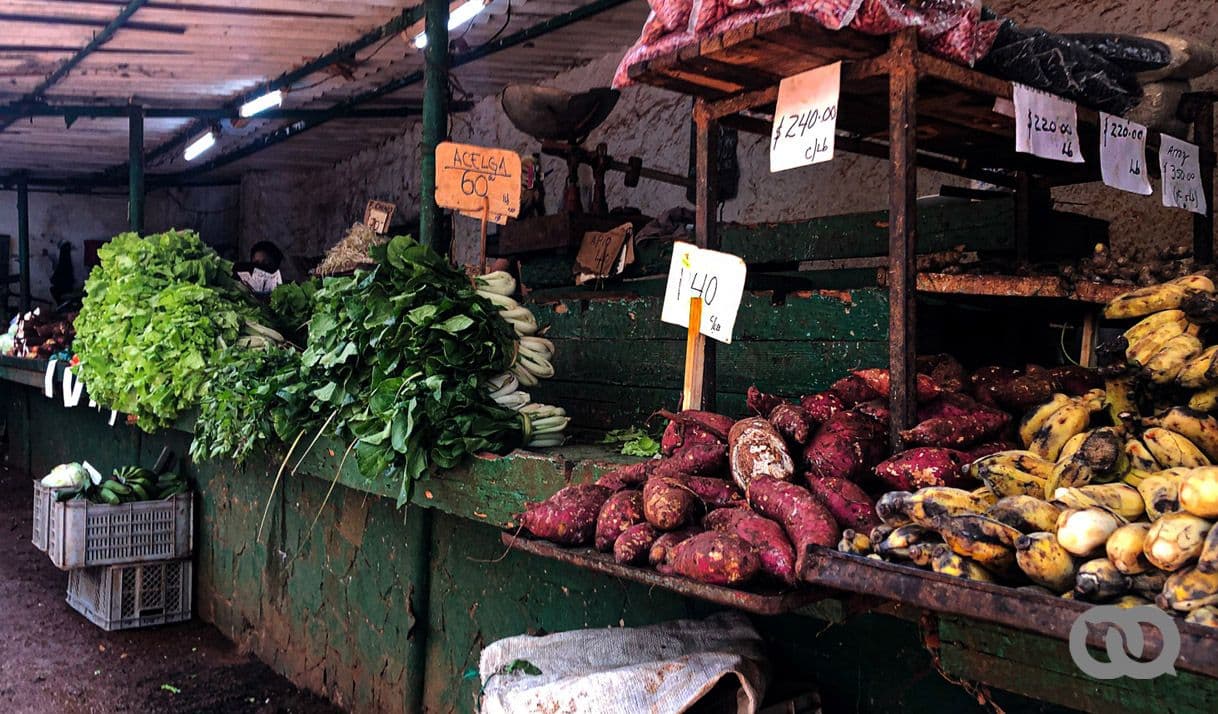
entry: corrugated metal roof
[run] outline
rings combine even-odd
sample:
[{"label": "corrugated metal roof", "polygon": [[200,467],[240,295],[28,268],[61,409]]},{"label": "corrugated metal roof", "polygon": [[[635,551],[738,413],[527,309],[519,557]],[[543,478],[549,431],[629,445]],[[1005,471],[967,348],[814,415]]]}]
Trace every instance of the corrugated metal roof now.
[{"label": "corrugated metal roof", "polygon": [[[110,37],[38,97],[50,105],[121,105],[132,103],[150,107],[221,108],[257,90],[266,83],[374,30],[419,4],[417,0],[345,0],[336,3],[301,0],[147,0]],[[128,6],[128,0],[5,0],[0,6],[0,106],[18,103],[81,50]],[[632,43],[648,11],[644,0],[628,0],[591,18],[459,67],[453,73],[461,90],[474,100],[497,92],[509,82],[538,81]],[[62,117],[22,118],[0,131],[0,173],[23,169],[38,177],[79,177],[122,168],[127,158],[127,120],[123,117],[78,119],[68,127]],[[292,86],[283,108],[326,110],[399,79],[413,77],[422,71],[422,53],[396,33],[355,53],[352,58],[301,79]],[[401,132],[416,118],[336,119],[215,171],[214,175],[229,175],[250,169],[292,169],[326,165]],[[293,124],[290,120],[251,119],[238,128],[224,121],[218,145],[203,158],[187,164],[181,157],[191,120],[148,118],[145,127],[145,150],[165,147],[148,167],[149,174],[174,173],[255,144]],[[494,0],[471,24],[453,31],[456,55],[584,6],[589,0]],[[390,107],[421,101],[421,79],[361,106]]]}]

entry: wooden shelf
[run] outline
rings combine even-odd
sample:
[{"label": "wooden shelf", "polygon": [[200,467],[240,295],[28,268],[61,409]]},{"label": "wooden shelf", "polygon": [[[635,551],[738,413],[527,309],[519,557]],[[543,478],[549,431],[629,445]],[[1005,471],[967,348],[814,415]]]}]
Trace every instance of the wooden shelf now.
[{"label": "wooden shelf", "polygon": [[1100,305],[1106,304],[1119,295],[1134,288],[1127,286],[1116,286],[1090,282],[1080,282],[1071,287],[1060,278],[1049,276],[1022,276],[921,273],[917,275],[916,289],[920,293],[954,295],[1022,298],[1044,298]]}]

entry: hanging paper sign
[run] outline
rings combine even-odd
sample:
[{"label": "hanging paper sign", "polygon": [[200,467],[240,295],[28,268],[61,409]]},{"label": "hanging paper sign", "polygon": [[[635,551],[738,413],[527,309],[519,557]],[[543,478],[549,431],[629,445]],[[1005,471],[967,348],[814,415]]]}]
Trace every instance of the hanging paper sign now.
[{"label": "hanging paper sign", "polygon": [[1163,206],[1180,208],[1199,214],[1206,214],[1208,209],[1204,188],[1201,181],[1199,158],[1199,148],[1195,145],[1162,133],[1161,138],[1159,158],[1163,188]]},{"label": "hanging paper sign", "polygon": [[1077,135],[1077,108],[1074,102],[1016,83],[1012,86],[1016,117],[1016,151],[1030,154],[1047,159],[1075,163],[1084,163],[1083,158],[1079,149]]},{"label": "hanging paper sign", "polygon": [[520,210],[521,182],[521,160],[518,154],[507,150],[444,142],[436,147],[436,202],[440,207],[452,209],[464,215],[481,219],[485,213],[492,222],[503,224],[510,217],[518,217]]},{"label": "hanging paper sign", "polygon": [[53,382],[58,360],[54,359],[50,359],[44,377],[44,396],[49,399],[54,397]]},{"label": "hanging paper sign", "polygon": [[76,379],[69,365],[64,371],[62,383],[63,389],[63,401],[64,407],[69,408],[75,407],[79,404],[82,394],[84,385],[83,381]]},{"label": "hanging paper sign", "polygon": [[385,234],[388,230],[393,215],[396,209],[395,205],[386,201],[370,200],[366,206],[363,223],[370,229],[378,234]]},{"label": "hanging paper sign", "polygon": [[1101,111],[1101,132],[1100,157],[1103,182],[1110,187],[1142,195],[1150,195],[1152,191],[1146,168],[1145,148],[1147,128],[1139,124]]},{"label": "hanging paper sign", "polygon": [[841,63],[838,62],[783,79],[779,86],[776,109],[774,115],[770,157],[770,172],[777,172],[827,161],[833,159],[841,77]]},{"label": "hanging paper sign", "polygon": [[675,242],[670,267],[661,319],[665,323],[689,327],[691,298],[700,298],[702,302],[700,334],[730,345],[738,309],[742,298],[747,270],[744,261],[738,256],[699,248],[689,243]]}]

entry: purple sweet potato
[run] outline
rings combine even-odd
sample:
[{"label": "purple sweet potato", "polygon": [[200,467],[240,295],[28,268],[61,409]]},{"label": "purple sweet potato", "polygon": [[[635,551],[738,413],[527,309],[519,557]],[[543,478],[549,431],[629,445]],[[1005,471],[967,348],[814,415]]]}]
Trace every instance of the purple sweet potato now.
[{"label": "purple sweet potato", "polygon": [[946,392],[960,392],[967,382],[967,375],[963,366],[960,362],[950,355],[946,354],[922,356],[917,357],[917,370],[927,375]]},{"label": "purple sweet potato", "polygon": [[817,545],[834,549],[840,539],[840,529],[830,512],[806,489],[795,484],[760,475],[752,481],[745,494],[752,508],[761,515],[780,523],[796,550],[796,573],[802,572],[808,546]]},{"label": "purple sweet potato", "polygon": [[878,399],[860,403],[850,410],[884,424],[888,424],[890,417],[890,408],[888,402],[884,399]]},{"label": "purple sweet potato", "polygon": [[1064,365],[1052,367],[1047,370],[1049,377],[1052,381],[1054,391],[1065,393],[1072,396],[1079,396],[1092,389],[1103,386],[1103,380],[1098,371],[1077,365]]},{"label": "purple sweet potato", "polygon": [[813,496],[827,508],[839,526],[844,529],[851,529],[861,532],[868,532],[880,523],[873,500],[856,484],[845,479],[833,477],[808,478],[809,489]]},{"label": "purple sweet potato", "polygon": [[669,565],[663,566],[661,571],[683,576],[699,582],[717,585],[734,586],[746,584],[757,576],[761,569],[760,558],[755,548],[741,538],[733,534],[706,532],[687,539],[676,546]]},{"label": "purple sweet potato", "polygon": [[690,528],[660,533],[649,549],[648,561],[651,566],[659,568],[670,563],[676,546],[682,542],[702,532],[702,527],[692,526]]},{"label": "purple sweet potato", "polygon": [[740,489],[746,489],[751,479],[762,475],[784,480],[791,478],[795,467],[794,462],[781,435],[768,421],[760,417],[754,417],[737,421],[729,433],[731,475]]},{"label": "purple sweet potato", "polygon": [[834,414],[847,408],[841,399],[830,391],[801,397],[800,405],[814,422],[820,424],[827,422]]},{"label": "purple sweet potato", "polygon": [[732,483],[723,479],[711,477],[683,475],[677,478],[703,502],[708,510],[713,509],[731,508],[745,504],[743,493]]},{"label": "purple sweet potato", "polygon": [[951,449],[934,447],[915,447],[895,455],[876,466],[875,473],[889,488],[904,491],[914,491],[921,488],[933,486],[960,486],[967,478],[965,471],[967,465],[971,460],[968,454]]},{"label": "purple sweet potato", "polygon": [[711,446],[725,443],[720,438],[696,424],[686,424],[676,421],[670,421],[663,434],[661,441],[661,454],[668,456],[682,448],[697,445],[707,445]]},{"label": "purple sweet potato", "polygon": [[594,484],[579,484],[564,487],[543,502],[525,505],[525,510],[520,519],[522,527],[536,537],[562,545],[573,546],[587,545],[593,541],[600,509],[612,492],[608,489]]},{"label": "purple sweet potato", "polygon": [[1054,383],[1047,373],[1041,374],[1026,374],[1007,381],[999,381],[990,384],[986,387],[999,405],[1017,412],[1021,412],[1033,406],[1049,400],[1054,392]]},{"label": "purple sweet potato", "polygon": [[1003,451],[1023,448],[1012,441],[997,440],[995,441],[989,441],[970,447],[966,452],[967,464],[989,455]]},{"label": "purple sweet potato", "polygon": [[945,393],[938,398],[918,405],[917,416],[919,421],[940,417],[947,418],[953,418],[967,415],[979,410],[983,407],[974,399],[965,394],[953,393]]},{"label": "purple sweet potato", "polygon": [[[875,369],[855,370],[852,374],[864,381],[868,387],[886,400],[890,395],[890,373],[888,369],[874,368]],[[917,401],[928,401],[936,398],[943,393],[942,388],[932,380],[929,375],[919,373],[915,375],[916,393]]]},{"label": "purple sweet potato", "polygon": [[756,548],[760,559],[762,572],[775,579],[789,585],[795,582],[793,546],[778,523],[770,519],[760,516],[747,508],[730,508],[713,511],[704,520],[704,526],[709,530],[718,532],[735,534]]},{"label": "purple sweet potato", "polygon": [[699,514],[700,503],[698,497],[678,477],[653,476],[643,488],[643,510],[646,521],[661,530],[674,530],[692,523]]},{"label": "purple sweet potato", "polygon": [[644,461],[636,463],[616,468],[607,472],[601,476],[597,483],[606,482],[602,484],[613,490],[620,490],[616,485],[621,484],[628,486],[642,486],[655,468],[657,461]]},{"label": "purple sweet potato", "polygon": [[847,407],[853,406],[858,403],[875,399],[881,396],[877,391],[873,389],[861,378],[854,374],[850,374],[836,381],[829,387],[828,392],[835,396]]},{"label": "purple sweet potato", "polygon": [[1006,367],[991,366],[981,368],[974,372],[970,379],[973,395],[980,404],[993,407],[998,406],[998,402],[995,393],[1005,384],[1019,377],[1024,373],[1020,370]]},{"label": "purple sweet potato", "polygon": [[762,392],[755,386],[750,386],[747,391],[746,396],[746,406],[749,411],[754,414],[765,418],[769,418],[771,412],[780,405],[787,403],[780,397]]},{"label": "purple sweet potato", "polygon": [[802,460],[810,476],[828,476],[856,480],[866,475],[874,465],[884,458],[886,447],[885,424],[851,409],[835,415],[821,427],[803,451]]},{"label": "purple sweet potato", "polygon": [[612,549],[615,561],[621,564],[634,564],[645,560],[653,543],[657,538],[659,534],[653,526],[644,522],[632,526],[625,530],[612,544]]},{"label": "purple sweet potato", "polygon": [[1002,431],[1011,421],[1010,415],[996,409],[984,407],[968,415],[951,418],[938,417],[926,420],[911,429],[902,431],[900,435],[905,444],[912,446],[930,446],[954,448],[967,447]]},{"label": "purple sweet potato", "polygon": [[768,415],[768,419],[778,432],[791,444],[799,446],[805,445],[814,431],[816,423],[802,407],[784,402],[774,407]]},{"label": "purple sweet potato", "polygon": [[670,476],[681,474],[704,476],[722,475],[726,470],[728,449],[725,444],[718,443],[714,444],[696,444],[682,447],[670,456],[656,462],[651,476]]},{"label": "purple sweet potato", "polygon": [[604,553],[611,550],[615,541],[625,530],[634,525],[645,521],[643,509],[643,493],[639,490],[623,490],[615,493],[604,502],[598,513],[594,543],[596,548]]}]

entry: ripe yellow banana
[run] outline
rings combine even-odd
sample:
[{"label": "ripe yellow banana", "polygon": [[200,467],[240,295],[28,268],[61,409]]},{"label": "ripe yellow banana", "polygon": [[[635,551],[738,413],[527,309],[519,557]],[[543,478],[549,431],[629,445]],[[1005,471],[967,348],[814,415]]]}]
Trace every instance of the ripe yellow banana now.
[{"label": "ripe yellow banana", "polygon": [[1196,273],[1171,280],[1169,284],[1179,285],[1191,292],[1198,292],[1215,293],[1215,286],[1212,280],[1207,276],[1201,273]]},{"label": "ripe yellow banana", "polygon": [[1127,592],[1130,585],[1129,578],[1118,570],[1107,558],[1098,558],[1086,562],[1079,566],[1074,591],[1077,599],[1089,602],[1107,602]]},{"label": "ripe yellow banana", "polygon": [[957,554],[970,558],[992,572],[999,573],[1011,572],[1015,565],[1013,545],[1022,535],[1019,531],[996,520],[977,514],[967,514],[941,519],[936,522],[937,531],[951,550]]},{"label": "ripe yellow banana", "polygon": [[934,571],[941,574],[978,581],[993,582],[993,577],[988,571],[977,563],[967,558],[954,553],[949,547],[943,544],[938,544],[932,549],[930,559],[931,566]]},{"label": "ripe yellow banana", "polygon": [[1142,434],[1142,441],[1158,463],[1165,468],[1192,468],[1209,465],[1209,460],[1199,447],[1180,433],[1161,427],[1151,427]]},{"label": "ripe yellow banana", "polygon": [[1150,523],[1130,523],[1119,528],[1111,534],[1106,544],[1106,553],[1108,558],[1121,573],[1128,575],[1140,574],[1151,570],[1152,566],[1144,555],[1144,544],[1150,529]]},{"label": "ripe yellow banana", "polygon": [[1131,438],[1126,441],[1124,449],[1130,465],[1131,470],[1147,472],[1153,472],[1158,471],[1162,468],[1143,442],[1135,438]]},{"label": "ripe yellow banana", "polygon": [[1118,376],[1108,377],[1105,381],[1105,401],[1108,414],[1114,424],[1123,424],[1138,417],[1138,409],[1136,401],[1134,387],[1137,376],[1133,374],[1124,374]]},{"label": "ripe yellow banana", "polygon": [[1207,536],[1200,554],[1199,554],[1197,567],[1201,572],[1209,574],[1214,573],[1218,573],[1218,528],[1211,528]]},{"label": "ripe yellow banana", "polygon": [[1218,574],[1203,573],[1194,568],[1189,568],[1173,574],[1166,581],[1158,604],[1165,609],[1189,612],[1208,606],[1218,604]]},{"label": "ripe yellow banana", "polygon": [[1032,582],[1050,589],[1057,594],[1072,589],[1076,579],[1077,565],[1074,557],[1058,543],[1052,532],[1039,532],[1022,536],[1016,542],[1016,561],[1019,568]]},{"label": "ripe yellow banana", "polygon": [[1126,357],[1128,362],[1140,367],[1145,366],[1164,346],[1168,341],[1185,333],[1185,329],[1175,323],[1170,323],[1156,329],[1126,348]]},{"label": "ripe yellow banana", "polygon": [[1167,341],[1161,349],[1144,365],[1152,383],[1162,385],[1168,384],[1175,381],[1188,362],[1201,353],[1203,346],[1196,336],[1182,334]]},{"label": "ripe yellow banana", "polygon": [[1072,554],[1082,557],[1090,556],[1104,547],[1108,539],[1122,524],[1119,518],[1105,509],[1093,507],[1084,509],[1068,509],[1062,512],[1056,525],[1056,535],[1059,544]]},{"label": "ripe yellow banana", "polygon": [[1151,564],[1158,568],[1167,572],[1178,571],[1199,557],[1211,524],[1203,519],[1187,513],[1180,512],[1165,515],[1153,523],[1144,543],[1144,553]]},{"label": "ripe yellow banana", "polygon": [[1147,517],[1154,521],[1169,513],[1180,511],[1179,496],[1179,486],[1183,476],[1167,470],[1147,475],[1137,486],[1139,492],[1143,499]]},{"label": "ripe yellow banana", "polygon": [[1136,488],[1149,476],[1151,472],[1138,469],[1131,469],[1123,475],[1120,481],[1121,482]]},{"label": "ripe yellow banana", "polygon": [[1123,333],[1127,343],[1131,345],[1160,327],[1170,323],[1177,323],[1183,332],[1187,326],[1187,317],[1183,310],[1175,309],[1157,312],[1144,318]]},{"label": "ripe yellow banana", "polygon": [[1040,427],[1028,448],[1042,458],[1052,461],[1056,461],[1068,439],[1086,430],[1089,423],[1090,413],[1086,407],[1076,402],[1060,408]]},{"label": "ripe yellow banana", "polygon": [[1013,495],[1001,499],[987,510],[985,515],[1003,523],[1025,534],[1046,531],[1053,531],[1062,510],[1059,506],[1031,495]]},{"label": "ripe yellow banana", "polygon": [[921,489],[909,498],[906,513],[911,521],[915,524],[933,528],[937,518],[974,513],[982,513],[994,502],[985,496],[961,489],[948,487],[929,487]]},{"label": "ripe yellow banana", "polygon": [[1189,409],[1200,412],[1211,412],[1218,409],[1218,385],[1214,385],[1200,390],[1191,395],[1188,404]]},{"label": "ripe yellow banana", "polygon": [[1025,447],[1029,446],[1036,434],[1048,419],[1059,409],[1073,402],[1069,396],[1059,393],[1052,395],[1050,400],[1035,407],[1028,411],[1021,421],[1019,428],[1019,434],[1021,442]]},{"label": "ripe yellow banana", "polygon": [[1185,622],[1207,627],[1218,627],[1218,607],[1211,606],[1200,607],[1190,612],[1185,618]]},{"label": "ripe yellow banana", "polygon": [[1090,432],[1083,431],[1070,438],[1063,446],[1057,458],[1056,463],[1059,464],[1071,460],[1082,448],[1088,437]]},{"label": "ripe yellow banana", "polygon": [[1213,385],[1218,381],[1218,344],[1206,348],[1198,355],[1191,359],[1183,368],[1177,378],[1177,382],[1183,387],[1191,389],[1197,389]]},{"label": "ripe yellow banana", "polygon": [[1179,504],[1182,510],[1197,516],[1208,519],[1218,518],[1218,467],[1210,466],[1194,469],[1179,482]]},{"label": "ripe yellow banana", "polygon": [[1106,319],[1125,319],[1141,317],[1165,310],[1177,309],[1190,292],[1188,287],[1170,282],[1159,285],[1140,288],[1119,296],[1105,306],[1104,315]]},{"label": "ripe yellow banana", "polygon": [[1058,488],[1054,493],[1053,500],[1061,503],[1070,508],[1081,508],[1099,507],[1110,511],[1125,521],[1131,521],[1140,518],[1145,510],[1145,505],[1142,497],[1137,489],[1124,483],[1110,483],[1108,484],[1094,484],[1071,488]]},{"label": "ripe yellow banana", "polygon": [[1015,495],[1043,496],[1047,479],[1032,473],[1024,471],[1009,463],[999,462],[979,465],[976,474],[979,479],[988,487],[991,492],[1000,498]]},{"label": "ripe yellow banana", "polygon": [[1145,420],[1148,426],[1156,426],[1168,429],[1181,435],[1193,442],[1207,457],[1211,462],[1218,458],[1218,419],[1211,415],[1180,407],[1173,407],[1158,416]]}]

